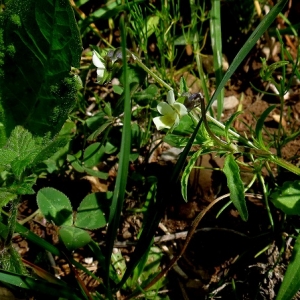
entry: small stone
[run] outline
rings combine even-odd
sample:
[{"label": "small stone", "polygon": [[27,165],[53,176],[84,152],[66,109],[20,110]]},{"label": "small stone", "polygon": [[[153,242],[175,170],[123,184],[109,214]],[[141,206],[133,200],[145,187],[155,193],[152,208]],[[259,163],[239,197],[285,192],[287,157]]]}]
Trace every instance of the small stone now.
[{"label": "small stone", "polygon": [[83,258],[83,262],[89,265],[93,263],[93,257],[85,257],[87,258]]},{"label": "small stone", "polygon": [[[239,105],[239,101],[233,94],[232,96],[224,97],[223,110],[223,111],[225,110],[229,110],[234,108]],[[215,100],[212,105],[212,106],[215,110],[217,107],[217,100]]]}]

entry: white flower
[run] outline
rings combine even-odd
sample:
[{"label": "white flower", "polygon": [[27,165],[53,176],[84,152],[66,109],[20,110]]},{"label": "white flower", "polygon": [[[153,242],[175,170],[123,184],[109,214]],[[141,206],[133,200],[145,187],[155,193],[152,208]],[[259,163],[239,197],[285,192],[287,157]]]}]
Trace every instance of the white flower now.
[{"label": "white flower", "polygon": [[153,121],[156,126],[157,130],[160,130],[165,128],[169,129],[170,128],[174,128],[179,125],[180,118],[187,114],[188,112],[186,107],[181,103],[175,101],[174,93],[173,90],[170,90],[167,95],[167,102],[169,103],[164,102],[160,102],[157,106],[157,108],[158,112],[163,115],[158,117],[153,118]]},{"label": "white flower", "polygon": [[95,51],[93,51],[92,61],[95,66],[96,68],[97,66],[97,81],[101,82],[104,76],[105,70],[106,70],[105,65],[101,60],[99,54]]}]

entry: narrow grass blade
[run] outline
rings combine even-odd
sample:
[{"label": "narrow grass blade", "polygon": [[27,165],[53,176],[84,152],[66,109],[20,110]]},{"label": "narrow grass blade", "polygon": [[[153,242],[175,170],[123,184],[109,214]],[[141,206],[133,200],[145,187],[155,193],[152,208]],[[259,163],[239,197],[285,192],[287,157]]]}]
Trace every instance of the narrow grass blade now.
[{"label": "narrow grass blade", "polygon": [[269,113],[277,106],[273,105],[271,106],[270,106],[264,111],[260,117],[257,122],[256,129],[255,127],[256,138],[258,142],[260,147],[263,149],[268,150],[268,147],[265,146],[262,133],[263,131],[264,124],[265,120],[269,114]]},{"label": "narrow grass blade", "polygon": [[[218,86],[221,81],[223,76],[222,67],[222,44],[221,25],[220,2],[220,0],[212,0],[212,6],[210,14],[210,19],[211,41],[213,53],[213,62],[216,79],[216,85]],[[224,91],[223,88],[217,97],[217,119],[220,120],[223,108]]]},{"label": "narrow grass blade", "polygon": [[130,151],[131,147],[131,108],[130,89],[128,79],[128,73],[126,45],[125,44],[126,38],[126,34],[124,24],[124,18],[121,16],[120,23],[122,46],[123,67],[124,81],[124,116],[122,136],[120,152],[119,168],[116,180],[112,202],[110,209],[108,224],[106,246],[107,244],[106,253],[106,273],[105,282],[108,287],[109,285],[109,268],[111,261],[111,255],[120,220],[120,216],[122,211],[124,197],[126,188],[128,171]]},{"label": "narrow grass blade", "polygon": [[187,196],[188,179],[191,172],[198,158],[201,154],[203,150],[204,149],[200,149],[200,150],[196,152],[193,154],[184,170],[183,174],[181,178],[181,192],[183,197],[186,202],[188,201]]},{"label": "narrow grass blade", "polygon": [[61,297],[67,299],[82,300],[83,298],[76,295],[73,287],[69,287],[65,285],[59,285],[51,283],[27,276],[23,276],[5,271],[1,269],[0,276],[0,281],[25,289],[36,292],[37,293],[46,295],[54,298]]},{"label": "narrow grass blade", "polygon": [[288,0],[283,0],[278,2],[262,20],[258,26],[250,36],[244,45],[241,49],[237,54],[234,59],[217,88],[215,92],[211,98],[207,106],[206,111],[208,111],[212,104],[214,99],[217,97],[227,82],[238,67],[246,56],[254,46],[258,40],[272,23],[284,7]]},{"label": "narrow grass blade", "polygon": [[292,256],[283,280],[276,298],[276,300],[291,300],[300,288],[300,235],[298,235],[298,236],[295,243]]}]

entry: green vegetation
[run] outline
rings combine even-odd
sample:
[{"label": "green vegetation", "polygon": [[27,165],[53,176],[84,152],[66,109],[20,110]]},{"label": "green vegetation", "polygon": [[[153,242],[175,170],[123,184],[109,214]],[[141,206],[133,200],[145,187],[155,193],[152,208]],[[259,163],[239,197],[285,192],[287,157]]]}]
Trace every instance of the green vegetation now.
[{"label": "green vegetation", "polygon": [[[276,242],[279,250],[278,258],[265,272],[262,281],[272,272],[281,261],[285,251],[287,234],[293,239],[294,250],[281,285],[276,285],[277,300],[292,299],[300,288],[300,263],[298,227],[294,217],[300,215],[299,206],[300,196],[298,157],[285,158],[284,147],[298,139],[300,131],[293,113],[286,103],[286,96],[296,80],[300,80],[299,66],[300,48],[292,55],[289,47],[282,37],[290,29],[297,43],[298,24],[293,24],[282,14],[288,0],[279,1],[262,17],[258,1],[205,1],[163,1],[146,4],[142,1],[110,1],[102,5],[92,0],[69,1],[65,0],[12,0],[2,2],[0,16],[0,188],[0,283],[24,297],[50,295],[55,299],[173,299],[167,289],[170,271],[184,254],[201,220],[220,200],[230,198],[226,205],[219,208],[218,216],[231,208],[243,222],[253,222],[253,212],[249,208],[248,197],[257,197],[266,212],[264,221],[268,224],[253,240],[266,236],[265,244],[259,244],[255,254],[245,251],[240,257],[263,254]],[[192,172],[198,168],[198,160],[208,154],[224,158],[224,165],[214,169],[226,177],[226,192],[219,194],[194,218],[181,248],[172,247],[166,255],[164,248],[153,244],[157,229],[166,211],[178,196],[175,186],[180,183],[182,202],[189,202],[191,193],[189,183]],[[245,59],[254,55],[253,48],[260,43],[267,44],[271,53],[275,45],[275,40],[280,49],[277,61],[261,56],[261,66],[251,85],[254,92],[271,97],[274,101],[251,124],[239,119],[242,113],[243,95],[239,102],[239,107],[224,118],[224,94],[235,84],[229,80],[244,66]],[[23,260],[13,245],[13,238],[18,233],[41,251],[65,260],[69,264],[72,276],[72,289],[68,281],[57,279],[52,273]],[[53,178],[74,180],[90,177],[103,186],[97,190],[86,190],[84,196],[74,201],[51,184]],[[165,178],[147,171],[149,158],[164,143],[180,150]],[[128,212],[142,219],[134,234],[134,249],[128,254],[114,247],[122,229],[123,216]],[[54,227],[60,243],[53,245],[24,226],[38,215]],[[219,287],[230,282],[230,295],[239,299],[239,289],[232,272],[206,291],[208,299],[212,299]],[[28,195],[34,195],[39,209],[23,221],[18,217],[18,207]],[[83,249],[99,263],[94,273],[72,256]],[[228,69],[223,67],[223,52],[234,45],[236,53],[230,57]],[[276,108],[278,113],[276,127],[271,129],[265,123]],[[78,273],[91,277],[97,284],[90,290]],[[289,26],[283,31],[278,30],[274,21],[279,16]],[[222,28],[222,18],[230,20],[231,33]],[[242,174],[245,169],[252,179],[245,183]],[[235,122],[243,123],[245,130],[237,131]],[[211,54],[211,63],[206,66],[207,53]],[[102,232],[104,241],[100,244],[97,235]],[[255,285],[257,297],[262,282]],[[39,183],[46,178],[48,183]]]}]

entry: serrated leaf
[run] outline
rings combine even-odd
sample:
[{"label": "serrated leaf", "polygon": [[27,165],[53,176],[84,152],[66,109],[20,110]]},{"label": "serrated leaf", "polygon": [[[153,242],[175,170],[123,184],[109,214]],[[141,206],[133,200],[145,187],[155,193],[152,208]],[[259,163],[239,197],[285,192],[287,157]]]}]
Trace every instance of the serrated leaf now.
[{"label": "serrated leaf", "polygon": [[73,251],[88,244],[91,240],[91,238],[89,234],[84,230],[82,230],[82,229],[64,225],[59,230],[59,236],[65,246],[69,251]]},{"label": "serrated leaf", "polygon": [[33,162],[33,166],[34,165],[47,159],[54,155],[55,153],[61,149],[70,141],[71,137],[59,137],[56,139],[40,151],[36,157]]},{"label": "serrated leaf", "polygon": [[300,181],[285,181],[282,187],[278,188],[270,195],[273,203],[276,207],[280,209],[285,213],[291,215],[300,215]]},{"label": "serrated leaf", "polygon": [[12,185],[10,188],[16,192],[16,194],[21,195],[26,195],[35,194],[35,192],[32,187],[33,183],[29,183],[23,182],[23,183],[15,185]]},{"label": "serrated leaf", "polygon": [[0,77],[1,109],[0,123],[4,124],[6,138],[16,125],[21,125],[37,136],[44,138],[52,138],[58,133],[65,121],[74,103],[74,99],[77,91],[75,76],[70,74],[71,67],[79,67],[80,58],[82,50],[80,36],[71,6],[68,0],[57,1],[53,0],[44,1],[30,0],[23,1],[13,0],[8,2],[2,14],[0,28],[4,28],[3,35],[3,46],[0,50],[0,55],[3,59],[2,73]]},{"label": "serrated leaf", "polygon": [[0,188],[0,206],[1,208],[8,204],[11,201],[17,198],[17,194],[13,193],[9,191],[5,188]]},{"label": "serrated leaf", "polygon": [[37,202],[38,206],[42,213],[49,222],[53,221],[55,225],[59,226],[63,225],[67,225],[71,226],[73,223],[72,213],[72,209],[70,201],[66,195],[59,191],[53,188],[42,188],[37,194]]},{"label": "serrated leaf", "polygon": [[246,204],[245,196],[244,191],[244,186],[240,176],[240,171],[237,163],[234,158],[233,154],[228,154],[225,159],[224,164],[223,171],[225,174],[227,179],[227,183],[230,193],[230,200],[231,200],[238,211],[243,221],[246,221],[248,218],[248,212]]},{"label": "serrated leaf", "polygon": [[288,300],[292,299],[300,288],[300,236],[299,234],[294,245],[294,247],[291,259],[286,271],[284,278],[277,295],[276,300]]},{"label": "serrated leaf", "polygon": [[188,179],[191,172],[197,160],[201,154],[202,153],[202,149],[199,150],[193,154],[184,170],[183,174],[181,178],[181,191],[183,198],[186,202],[188,201],[187,197]]},{"label": "serrated leaf", "polygon": [[9,149],[0,149],[0,165],[5,166],[7,168],[9,168],[12,161],[17,157],[17,153]]},{"label": "serrated leaf", "polygon": [[[13,172],[16,176],[20,176],[26,167],[30,165],[37,155],[40,150],[40,147],[36,145],[32,135],[29,131],[18,125],[12,132],[9,138],[5,147],[9,151],[3,152],[8,157]],[[14,157],[13,161],[11,159]]]},{"label": "serrated leaf", "polygon": [[109,200],[112,196],[112,192],[102,193],[94,193],[87,196],[83,199],[77,211],[76,218],[74,225],[81,228],[86,229],[90,229],[90,230],[99,228],[105,226],[107,222],[108,214],[108,208],[111,201]]}]

